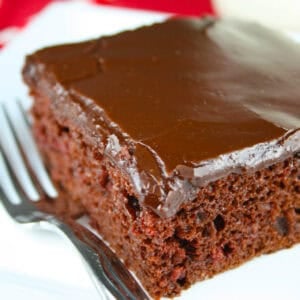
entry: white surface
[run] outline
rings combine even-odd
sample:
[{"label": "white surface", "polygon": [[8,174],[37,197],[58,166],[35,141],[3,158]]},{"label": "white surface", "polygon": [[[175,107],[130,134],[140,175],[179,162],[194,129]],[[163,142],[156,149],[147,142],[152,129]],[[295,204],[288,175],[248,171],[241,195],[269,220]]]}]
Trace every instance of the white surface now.
[{"label": "white surface", "polygon": [[[89,300],[99,299],[89,278],[79,259],[74,253],[69,243],[54,233],[39,229],[27,230],[11,221],[0,204],[0,299],[19,300],[54,300],[67,299],[78,300],[82,299]],[[93,7],[87,4],[77,3],[72,5],[66,4],[54,4],[49,7],[26,28],[5,50],[0,53],[0,100],[12,101],[17,97],[24,99],[28,99],[25,88],[21,81],[20,70],[23,63],[25,54],[48,44],[80,40],[98,36],[102,34],[110,34],[124,29],[146,24],[163,19],[163,15],[102,7]],[[300,261],[300,246],[254,260],[236,269],[217,276],[213,279],[195,285],[187,291],[179,298],[195,300],[202,299],[209,300],[220,299],[224,300],[247,299],[293,300],[300,299],[299,279]]]},{"label": "white surface", "polygon": [[221,16],[234,17],[239,17],[241,18],[259,22],[268,26],[280,29],[300,31],[300,0],[213,0],[215,7],[217,11]]}]

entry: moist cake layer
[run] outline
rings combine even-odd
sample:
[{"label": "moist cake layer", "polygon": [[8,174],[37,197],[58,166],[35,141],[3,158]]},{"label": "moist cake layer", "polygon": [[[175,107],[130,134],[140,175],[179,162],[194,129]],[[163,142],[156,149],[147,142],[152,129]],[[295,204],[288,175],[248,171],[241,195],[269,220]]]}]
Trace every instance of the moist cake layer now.
[{"label": "moist cake layer", "polygon": [[[173,20],[160,24],[92,41],[43,49],[28,58],[25,74],[26,81],[38,80],[42,77],[47,79],[46,85],[52,98],[59,96],[53,103],[59,110],[60,118],[76,118],[75,123],[93,143],[98,145],[131,179],[139,199],[144,205],[150,206],[162,216],[171,216],[176,212],[182,201],[192,200],[197,192],[194,188],[233,172],[238,172],[243,168],[252,168],[282,159],[299,150],[299,131],[300,101],[300,68],[296,62],[300,59],[299,47],[281,36],[257,25],[231,21],[217,21],[210,19],[194,20]],[[125,146],[130,150],[132,161],[118,161],[118,152]],[[190,192],[183,192],[188,188]]]},{"label": "moist cake layer", "polygon": [[[37,140],[53,179],[60,188],[60,196],[59,200],[40,203],[42,209],[60,214],[75,215],[87,213],[90,217],[94,226],[140,280],[145,288],[155,299],[161,296],[175,296],[194,282],[208,278],[218,273],[237,266],[253,257],[291,246],[300,241],[300,157],[296,155],[277,163],[251,173],[243,171],[239,174],[231,174],[208,184],[200,188],[194,200],[183,202],[175,215],[169,218],[161,218],[150,209],[139,205],[131,185],[118,168],[114,167],[108,158],[100,155],[97,147],[91,147],[80,133],[66,121],[63,125],[58,122],[51,109],[51,100],[35,94],[33,113],[35,118],[34,131]],[[124,152],[123,158],[129,155]]]}]

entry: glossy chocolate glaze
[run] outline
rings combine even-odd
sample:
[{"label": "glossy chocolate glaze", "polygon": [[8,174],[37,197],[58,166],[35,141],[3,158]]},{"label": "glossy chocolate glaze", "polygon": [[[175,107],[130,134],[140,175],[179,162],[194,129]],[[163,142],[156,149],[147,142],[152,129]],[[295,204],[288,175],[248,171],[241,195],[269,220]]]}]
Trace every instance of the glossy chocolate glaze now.
[{"label": "glossy chocolate glaze", "polygon": [[[173,216],[183,201],[194,199],[199,187],[230,173],[263,167],[300,151],[300,47],[271,31],[256,25],[234,21],[206,19],[170,20],[164,23],[86,42],[43,49],[28,57],[24,72],[25,80],[31,84],[40,80],[39,84],[53,99],[54,109],[62,119],[70,118],[110,160],[129,176],[141,204],[149,206],[162,216]],[[130,152],[130,158],[121,160],[121,154],[124,147]]]}]

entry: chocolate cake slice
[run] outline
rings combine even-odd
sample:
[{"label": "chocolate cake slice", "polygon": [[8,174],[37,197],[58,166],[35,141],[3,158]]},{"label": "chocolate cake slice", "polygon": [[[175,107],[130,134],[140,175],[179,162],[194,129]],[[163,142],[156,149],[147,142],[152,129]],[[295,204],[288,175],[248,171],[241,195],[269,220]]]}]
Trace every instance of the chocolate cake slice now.
[{"label": "chocolate cake slice", "polygon": [[28,56],[23,73],[33,98],[34,133],[49,170],[61,193],[60,212],[74,215],[85,213],[89,215],[94,226],[140,280],[152,297],[175,296],[193,283],[234,267],[256,256],[291,246],[300,241],[300,47],[276,33],[257,25],[235,21],[206,19],[176,19],[107,37],[80,43],[46,48]]}]

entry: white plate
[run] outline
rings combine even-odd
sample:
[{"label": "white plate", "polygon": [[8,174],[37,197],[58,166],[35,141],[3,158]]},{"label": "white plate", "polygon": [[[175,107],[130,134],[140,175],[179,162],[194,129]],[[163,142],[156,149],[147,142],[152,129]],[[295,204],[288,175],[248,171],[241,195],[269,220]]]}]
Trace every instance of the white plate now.
[{"label": "white plate", "polygon": [[[32,230],[27,230],[11,221],[0,204],[0,298],[12,300],[57,300],[68,299],[77,300],[81,299],[90,300],[95,300],[99,299],[89,278],[79,259],[74,253],[70,244],[54,233],[40,229]],[[46,45],[74,41],[96,37],[103,34],[111,34],[121,30],[132,28],[164,19],[167,15],[110,8],[101,6],[97,7],[77,2],[72,4],[60,3],[53,4],[32,21],[28,27],[10,44],[0,54],[0,101],[10,101],[17,97],[28,100],[26,89],[21,80],[20,71],[26,54]],[[286,299],[293,300],[300,299],[299,279],[300,261],[300,246],[256,259],[236,269],[217,276],[212,279],[195,285],[187,291],[183,293],[180,299],[230,300],[241,299]],[[299,35],[293,34],[294,38],[300,39]]]}]

